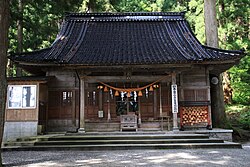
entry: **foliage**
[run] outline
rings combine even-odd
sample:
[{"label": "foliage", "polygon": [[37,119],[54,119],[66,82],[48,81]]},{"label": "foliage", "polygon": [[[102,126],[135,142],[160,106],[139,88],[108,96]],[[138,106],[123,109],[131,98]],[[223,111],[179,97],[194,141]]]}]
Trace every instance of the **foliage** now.
[{"label": "foliage", "polygon": [[188,5],[187,19],[196,37],[200,42],[204,44],[205,42],[205,30],[204,13],[203,7],[204,5],[204,0],[191,0]]},{"label": "foliage", "polygon": [[242,104],[250,104],[250,64],[250,58],[248,55],[241,60],[239,64],[230,69],[229,71],[231,75],[231,83],[233,87],[233,98],[234,102]]},{"label": "foliage", "polygon": [[9,35],[10,43],[9,52],[17,52],[17,20],[22,20],[23,24],[23,52],[35,50],[47,47],[49,47],[54,40],[57,34],[60,24],[62,21],[63,17],[67,11],[78,11],[79,6],[82,2],[82,0],[71,1],[67,0],[50,1],[44,0],[39,1],[31,0],[27,1],[23,1],[23,10],[22,15],[18,9],[18,0],[11,0],[11,19]]},{"label": "foliage", "polygon": [[[219,32],[220,46],[221,48],[230,50],[241,49],[249,50],[250,46],[249,25],[250,3],[249,5],[248,0],[220,0],[218,5],[219,9],[218,8],[219,18]],[[247,52],[248,55],[243,58],[239,63],[233,67],[228,71],[230,75],[231,79],[231,84],[233,88],[233,98],[234,102],[242,104],[250,104],[250,56]]]},{"label": "foliage", "polygon": [[250,130],[250,106],[242,105],[230,105],[226,107],[226,112],[228,117],[230,121],[235,127],[235,125],[240,126],[240,128],[247,130]]},{"label": "foliage", "polygon": [[19,18],[21,14],[18,10],[18,0],[11,0],[11,24],[10,31],[9,35],[10,43],[9,51],[17,52],[17,19],[23,19],[23,47],[24,51],[29,51],[44,48],[49,46],[54,40],[58,31],[58,28],[66,11],[77,11],[81,3],[81,0],[71,1],[67,0],[49,1],[45,0],[35,1],[36,0],[23,1],[23,18]]}]

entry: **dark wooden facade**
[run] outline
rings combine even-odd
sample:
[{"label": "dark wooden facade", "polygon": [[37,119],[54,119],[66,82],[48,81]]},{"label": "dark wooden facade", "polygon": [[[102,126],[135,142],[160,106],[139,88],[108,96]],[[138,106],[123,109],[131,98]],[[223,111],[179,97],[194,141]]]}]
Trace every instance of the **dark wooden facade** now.
[{"label": "dark wooden facade", "polygon": [[[77,129],[81,132],[88,131],[113,131],[120,130],[120,114],[136,114],[138,127],[142,129],[152,129],[162,128],[161,119],[166,127],[166,120],[170,120],[172,129],[176,130],[185,127],[211,127],[211,101],[210,96],[211,76],[217,76],[238,62],[245,54],[241,51],[228,51],[204,46],[196,39],[184,17],[184,13],[81,13],[69,13],[66,17],[55,41],[50,47],[37,51],[26,53],[13,54],[9,58],[29,72],[38,75],[53,77],[42,91],[47,92],[47,96],[43,98],[47,105],[45,117],[45,126],[47,131],[73,131]],[[177,95],[173,94],[172,86],[177,86]],[[125,90],[130,89],[122,99],[121,93]],[[145,84],[149,86],[140,90],[135,88],[142,88]],[[120,96],[115,96],[117,89]],[[127,97],[128,92],[132,97]],[[141,90],[142,96],[138,96]],[[174,95],[176,100],[172,100]],[[177,111],[173,110],[177,106]],[[152,92],[149,88],[153,87]]]}]

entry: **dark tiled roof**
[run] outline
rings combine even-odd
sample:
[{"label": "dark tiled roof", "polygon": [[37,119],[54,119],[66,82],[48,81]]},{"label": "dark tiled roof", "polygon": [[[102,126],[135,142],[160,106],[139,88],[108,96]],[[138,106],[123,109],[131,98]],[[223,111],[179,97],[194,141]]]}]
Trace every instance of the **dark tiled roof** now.
[{"label": "dark tiled roof", "polygon": [[83,13],[68,13],[63,23],[60,31],[56,39],[50,48],[48,48],[28,53],[15,54],[9,57],[15,62],[37,64],[71,64],[95,66],[110,65],[122,65],[141,64],[145,65],[156,64],[181,63],[186,63],[210,61],[233,60],[241,58],[244,52],[240,51],[228,51],[207,47],[200,44],[191,31],[187,22],[184,18],[184,13]]}]

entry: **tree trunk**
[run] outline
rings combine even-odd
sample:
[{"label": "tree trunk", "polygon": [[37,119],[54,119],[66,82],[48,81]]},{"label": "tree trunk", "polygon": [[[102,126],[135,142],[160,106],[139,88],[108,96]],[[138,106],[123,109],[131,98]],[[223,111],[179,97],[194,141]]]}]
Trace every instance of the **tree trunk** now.
[{"label": "tree trunk", "polygon": [[[22,47],[23,41],[23,2],[22,0],[18,0],[18,7],[19,17],[17,21],[17,35],[18,47],[18,51],[20,54],[23,50],[23,45]],[[21,68],[17,67],[16,70],[16,76],[18,77],[22,76],[22,72]]]},{"label": "tree trunk", "polygon": [[[223,73],[222,72],[223,79],[222,77],[223,81],[223,85],[224,99],[225,104],[231,104],[232,102],[232,92],[233,90],[230,83],[230,77],[228,72],[227,71]],[[225,4],[224,0],[219,0],[218,4],[219,6],[219,10],[220,14],[224,15],[223,14],[225,9]],[[217,26],[222,27],[223,27],[226,22],[226,18],[220,18],[219,21],[219,25]],[[225,44],[226,43],[227,37],[227,36],[224,32],[224,34],[221,40],[223,40]]]},{"label": "tree trunk", "polygon": [[205,25],[206,43],[209,46],[213,47],[218,48],[218,30],[217,26],[216,11],[216,0],[204,0],[204,7]]},{"label": "tree trunk", "polygon": [[[223,127],[224,123],[226,119],[223,90],[222,81],[222,75],[218,73],[217,77],[219,80],[218,84],[215,85],[211,84],[211,107],[212,113],[213,127]],[[204,0],[204,8],[205,24],[206,44],[209,46],[213,47],[218,48],[218,32],[216,14],[216,0]]]},{"label": "tree trunk", "polygon": [[87,9],[88,13],[92,13],[96,12],[96,0],[89,0],[87,4],[87,8],[89,9]]},{"label": "tree trunk", "polygon": [[[2,143],[4,127],[5,115],[6,94],[7,87],[6,74],[7,59],[8,39],[9,19],[9,0],[0,0],[0,45],[0,68],[1,66],[0,75],[0,120],[0,144],[1,142]],[[2,166],[2,155],[0,158],[0,166]],[[1,152],[1,144],[0,145],[0,154]]]},{"label": "tree trunk", "polygon": [[232,104],[232,92],[233,90],[230,83],[230,77],[228,72],[224,72],[223,74],[222,72],[223,80],[223,84],[224,100],[225,104]]}]

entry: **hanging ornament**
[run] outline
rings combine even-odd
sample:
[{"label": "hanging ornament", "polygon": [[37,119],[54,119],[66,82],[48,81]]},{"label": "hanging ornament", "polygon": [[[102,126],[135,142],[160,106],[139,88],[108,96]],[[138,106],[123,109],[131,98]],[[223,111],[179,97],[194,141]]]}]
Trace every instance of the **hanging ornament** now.
[{"label": "hanging ornament", "polygon": [[87,96],[89,99],[90,95],[90,92],[87,92]]},{"label": "hanging ornament", "polygon": [[131,97],[130,92],[127,92],[127,97],[130,98]]},{"label": "hanging ornament", "polygon": [[145,92],[146,90],[146,94],[145,94],[148,99],[148,89],[146,87]]},{"label": "hanging ornament", "polygon": [[96,93],[97,92],[93,91],[93,105],[95,105],[96,99]]},{"label": "hanging ornament", "polygon": [[119,96],[119,92],[117,90],[115,93],[115,96]]},{"label": "hanging ornament", "polygon": [[153,88],[151,84],[149,90],[149,91],[153,91]]},{"label": "hanging ornament", "polygon": [[134,92],[134,100],[136,103],[137,96],[137,92],[135,90]]},{"label": "hanging ornament", "polygon": [[143,96],[141,89],[138,93],[139,98],[140,97]]},{"label": "hanging ornament", "polygon": [[124,96],[125,92],[121,92],[121,94],[122,102],[124,100]]},{"label": "hanging ornament", "polygon": [[104,92],[108,92],[108,89],[106,85],[104,88]]},{"label": "hanging ornament", "polygon": [[110,89],[110,94],[112,100],[113,98],[113,93],[112,89]]}]

